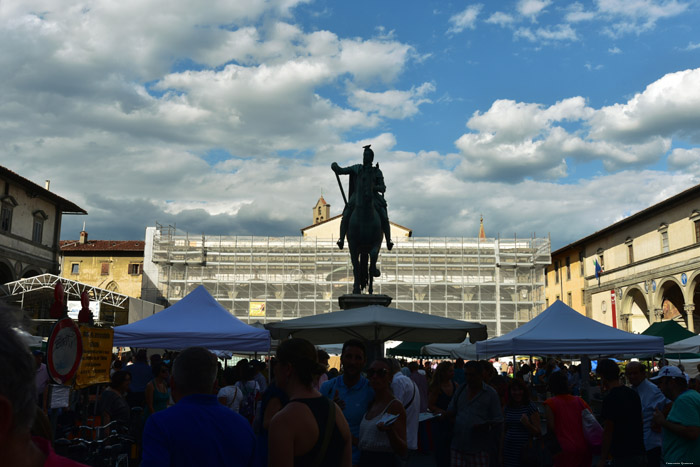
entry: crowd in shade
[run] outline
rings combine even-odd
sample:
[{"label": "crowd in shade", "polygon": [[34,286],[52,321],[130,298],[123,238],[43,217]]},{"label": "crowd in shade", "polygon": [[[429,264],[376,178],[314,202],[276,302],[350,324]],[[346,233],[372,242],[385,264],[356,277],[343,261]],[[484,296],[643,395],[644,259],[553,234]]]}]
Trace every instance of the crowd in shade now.
[{"label": "crowd in shade", "polygon": [[[180,352],[151,355],[139,350],[128,362],[114,360],[110,384],[101,393],[95,409],[103,423],[116,420],[128,425],[139,441],[138,466],[249,466],[298,467],[363,466],[397,467],[410,465],[514,467],[547,466],[558,467],[700,465],[700,394],[695,380],[688,378],[681,367],[661,363],[651,374],[643,362],[631,361],[626,364],[608,359],[598,360],[595,372],[554,360],[503,364],[487,361],[402,361],[384,358],[368,361],[364,342],[350,339],[341,347],[340,370],[328,368],[329,355],[302,338],[282,341],[270,361],[240,360],[236,365],[223,368],[214,354],[203,347],[190,347]],[[9,312],[2,312],[0,318],[0,464],[4,466],[72,466],[81,464],[56,454],[46,416],[46,368],[40,353],[31,354]]]}]

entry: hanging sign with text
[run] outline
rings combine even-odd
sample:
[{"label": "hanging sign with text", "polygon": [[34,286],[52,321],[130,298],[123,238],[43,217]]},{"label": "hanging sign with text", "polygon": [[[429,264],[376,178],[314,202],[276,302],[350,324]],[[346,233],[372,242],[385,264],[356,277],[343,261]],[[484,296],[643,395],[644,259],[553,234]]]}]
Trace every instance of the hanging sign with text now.
[{"label": "hanging sign with text", "polygon": [[106,383],[110,382],[110,372],[112,356],[113,334],[113,329],[97,328],[85,325],[80,325],[80,332],[83,342],[83,355],[81,363],[77,373],[75,386],[79,389],[95,384]]}]

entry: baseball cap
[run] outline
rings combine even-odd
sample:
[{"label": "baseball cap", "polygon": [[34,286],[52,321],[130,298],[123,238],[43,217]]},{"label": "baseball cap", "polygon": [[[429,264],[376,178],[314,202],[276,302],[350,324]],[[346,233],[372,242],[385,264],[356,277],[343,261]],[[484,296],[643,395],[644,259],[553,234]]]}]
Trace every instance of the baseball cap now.
[{"label": "baseball cap", "polygon": [[657,376],[649,379],[653,380],[657,380],[663,377],[680,378],[686,379],[686,375],[676,366],[664,366],[659,372]]}]

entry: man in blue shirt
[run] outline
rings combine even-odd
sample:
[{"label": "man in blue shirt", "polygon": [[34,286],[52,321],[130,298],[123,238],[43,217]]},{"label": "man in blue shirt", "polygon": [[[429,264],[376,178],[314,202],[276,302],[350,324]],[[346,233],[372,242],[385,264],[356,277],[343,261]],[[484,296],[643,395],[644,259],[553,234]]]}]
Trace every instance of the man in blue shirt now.
[{"label": "man in blue shirt", "polygon": [[647,379],[646,374],[646,367],[639,362],[630,362],[625,369],[626,376],[631,388],[637,392],[641,400],[642,410],[644,441],[648,466],[656,466],[660,465],[661,459],[662,435],[660,427],[652,426],[652,417],[655,410],[658,409],[665,413],[665,407],[672,402],[666,398],[658,387]]},{"label": "man in blue shirt", "polygon": [[173,365],[173,377],[172,392],[176,405],[163,411],[152,414],[147,420],[143,434],[143,467],[160,466],[191,466],[196,465],[209,466],[222,465],[248,467],[254,464],[254,454],[255,438],[251,427],[247,420],[237,413],[220,404],[213,393],[217,372],[216,357],[206,349],[199,347],[191,347],[180,353]]},{"label": "man in blue shirt", "polygon": [[369,385],[369,381],[360,374],[366,363],[366,349],[363,341],[352,339],[344,343],[341,355],[341,362],[343,370],[343,374],[323,384],[320,391],[323,395],[334,400],[342,410],[347,421],[353,438],[352,461],[353,465],[358,465],[360,453],[358,448],[360,424],[368,408],[369,404],[374,399],[374,392]]}]

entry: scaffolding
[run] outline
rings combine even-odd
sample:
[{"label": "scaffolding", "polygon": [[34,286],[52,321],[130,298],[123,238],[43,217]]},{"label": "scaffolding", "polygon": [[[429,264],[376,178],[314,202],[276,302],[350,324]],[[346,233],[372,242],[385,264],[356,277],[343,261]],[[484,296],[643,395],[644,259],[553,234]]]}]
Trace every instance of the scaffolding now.
[{"label": "scaffolding", "polygon": [[[157,225],[147,230],[146,251],[152,251],[151,260],[158,275],[154,281],[162,297],[170,304],[178,301],[201,284],[225,307],[237,317],[248,322],[261,321],[266,322],[307,316],[339,310],[338,297],[352,292],[352,268],[347,250],[339,250],[333,239],[293,237],[229,236],[191,236],[186,233],[179,234],[174,227]],[[524,239],[415,237],[400,239],[391,251],[382,250],[378,264],[382,276],[375,281],[375,292],[393,297],[392,307],[486,324],[491,337],[506,333],[536,316],[544,307],[544,269],[550,262],[550,239],[533,237]]]}]

